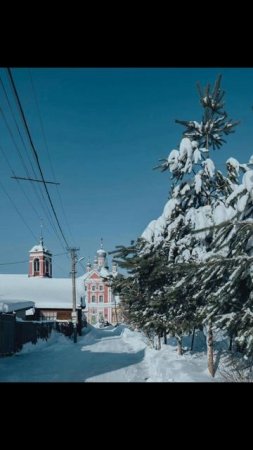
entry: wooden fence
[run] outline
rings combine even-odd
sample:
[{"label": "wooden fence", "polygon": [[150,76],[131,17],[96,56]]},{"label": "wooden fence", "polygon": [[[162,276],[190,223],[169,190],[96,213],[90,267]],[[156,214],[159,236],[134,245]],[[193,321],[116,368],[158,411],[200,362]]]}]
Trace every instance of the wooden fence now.
[{"label": "wooden fence", "polygon": [[36,344],[38,339],[45,339],[47,340],[51,333],[53,327],[53,323],[38,323],[30,321],[16,321],[15,315],[9,314],[0,314],[0,356],[10,355],[18,351],[20,351],[25,343],[30,342]]}]

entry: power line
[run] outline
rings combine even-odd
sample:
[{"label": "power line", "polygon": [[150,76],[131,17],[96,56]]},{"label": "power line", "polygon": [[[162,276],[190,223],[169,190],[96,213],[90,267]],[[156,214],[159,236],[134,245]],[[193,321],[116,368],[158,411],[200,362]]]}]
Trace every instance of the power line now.
[{"label": "power line", "polygon": [[85,269],[83,265],[79,260],[78,262],[81,267],[83,271],[84,273],[85,271]]},{"label": "power line", "polygon": [[[38,115],[43,138],[51,170],[54,181],[56,181],[56,178],[50,154],[47,140],[44,126],[37,96],[35,87],[33,82],[31,70],[28,70],[29,75],[32,88],[33,95],[34,97]],[[67,219],[67,218],[58,186],[56,186],[56,189],[61,207],[64,219],[68,229],[70,237],[71,237],[74,242],[73,236]]]},{"label": "power line", "polygon": [[[10,262],[0,263],[0,266],[8,265],[12,265],[24,263],[28,263],[30,261],[28,260],[22,260],[24,261],[20,261]],[[65,253],[54,254],[52,255],[53,257],[60,256],[67,254],[67,252],[63,252]],[[60,269],[63,271],[63,270],[61,267]],[[57,266],[59,267],[58,264]]]},{"label": "power line", "polygon": [[[39,182],[43,183],[43,181],[41,180],[31,178],[27,178],[23,177],[12,176],[11,178],[22,180],[31,181]],[[49,181],[45,181],[45,183],[49,184],[53,184],[56,185],[61,183],[59,183]]]},{"label": "power line", "polygon": [[37,240],[37,238],[30,227],[27,223],[18,209],[15,204],[11,197],[10,197],[8,193],[5,189],[3,185],[0,180],[0,186],[5,194],[7,196],[9,200],[12,204],[17,213],[20,217],[23,222],[29,230],[31,233],[34,239]]},{"label": "power line", "polygon": [[21,114],[24,125],[27,133],[32,150],[35,157],[36,163],[38,167],[44,186],[47,196],[53,212],[56,221],[61,234],[64,241],[67,247],[68,248],[70,247],[69,246],[64,234],[62,228],[60,224],[53,204],[45,181],[41,166],[40,164],[38,155],[33,143],[32,139],[28,126],[24,113],[19,97],[13,78],[11,72],[10,68],[7,68],[8,73],[15,96],[18,102],[18,104]]},{"label": "power line", "polygon": [[[56,236],[59,240],[61,246],[64,248],[62,245],[62,242],[55,226],[51,219],[50,215],[47,214],[47,210],[45,209],[44,204],[39,196],[39,195],[35,189],[35,193],[49,222],[52,227],[54,232],[55,232]],[[18,179],[16,179],[16,183],[17,182],[19,187],[23,193],[27,201],[30,205],[35,214],[40,221],[41,217],[35,208],[30,198],[26,193],[23,187]],[[14,176],[15,176],[14,170],[13,169],[4,150],[0,144],[0,150],[2,153],[6,163],[9,168],[9,169]],[[50,231],[48,227],[46,225],[46,227],[50,234]],[[50,213],[50,209],[48,212]],[[34,189],[34,184],[33,187]]]},{"label": "power line", "polygon": [[21,141],[25,150],[28,160],[32,169],[33,174],[36,178],[36,175],[32,162],[31,158],[30,160],[29,152],[25,143],[20,129],[15,116],[10,100],[8,94],[6,90],[2,79],[0,75],[0,83],[6,99],[10,111],[15,124],[17,130]]},{"label": "power line", "polygon": [[[37,191],[33,182],[31,181],[32,188],[46,216],[56,235],[60,242],[60,245],[64,248],[61,241],[56,228],[52,220],[51,211],[48,206],[45,200],[44,194],[42,190],[41,186],[39,186],[39,192],[41,193],[42,199],[40,197]],[[14,121],[22,143],[24,147],[29,161],[34,175],[36,178],[36,174],[31,161],[29,157],[28,150],[24,141],[20,130],[15,117],[7,92],[0,76],[0,83],[4,93],[11,113]],[[23,157],[17,144],[15,140],[11,129],[9,125],[4,111],[0,107],[0,111],[2,115],[7,129],[11,137],[13,143],[16,149],[19,156],[21,162],[28,177],[29,177],[29,173],[24,161]],[[13,175],[15,175],[14,171],[12,170]],[[23,194],[24,192],[23,188],[22,190]],[[20,182],[19,185],[20,187]]]},{"label": "power line", "polygon": [[21,163],[23,166],[27,176],[28,178],[29,174],[29,173],[22,155],[18,146],[14,138],[13,132],[12,131],[9,125],[5,114],[1,107],[0,109],[0,112],[2,116],[7,129],[9,133],[14,146],[16,149],[18,153]]},{"label": "power line", "polygon": [[49,162],[53,177],[54,181],[56,181],[56,178],[52,163],[48,147],[46,138],[44,126],[43,124],[39,106],[37,97],[34,84],[32,79],[32,75],[30,70],[28,70],[29,75],[32,88],[33,95],[34,97],[38,115],[41,129],[43,138],[47,152],[47,154]]},{"label": "power line", "polygon": [[11,262],[5,263],[0,263],[0,266],[12,265],[24,263],[28,263],[29,261],[30,260],[26,260],[22,261]]},{"label": "power line", "polygon": [[[53,229],[62,247],[62,243],[54,224],[51,218],[51,211],[48,206],[46,200],[44,199],[44,195],[43,191],[39,185],[39,191],[43,199],[43,202],[35,188],[34,183],[31,183],[33,189],[42,208],[46,214],[48,218],[49,222]],[[0,80],[2,88],[4,93],[17,130],[25,150],[32,169],[34,175],[36,176],[32,163],[29,157],[28,150],[25,143],[23,138],[18,124],[15,117],[8,95],[6,90],[1,79]],[[6,125],[14,145],[17,151],[26,173],[28,176],[28,171],[18,146],[15,141],[14,136],[11,129],[8,124],[7,119],[5,116],[4,111],[1,111]],[[19,186],[33,210],[39,219],[41,218],[34,207],[30,199],[27,195],[19,181],[16,179]],[[31,228],[27,224],[12,199],[8,196],[9,199],[13,205],[13,206],[31,233]],[[7,157],[2,148],[1,148],[3,155],[10,170],[13,175],[17,178],[9,162]],[[23,117],[21,114],[20,108],[16,97],[14,97],[18,106],[18,110],[23,122]],[[7,193],[2,186],[2,188],[7,196]],[[69,260],[68,254],[64,253]],[[13,90],[13,88],[10,81],[10,85]],[[32,233],[33,237],[35,235]],[[66,248],[63,246],[64,250]]]},{"label": "power line", "polygon": [[55,265],[58,269],[59,270],[66,276],[66,270],[61,267],[58,263],[54,262],[54,267]]}]

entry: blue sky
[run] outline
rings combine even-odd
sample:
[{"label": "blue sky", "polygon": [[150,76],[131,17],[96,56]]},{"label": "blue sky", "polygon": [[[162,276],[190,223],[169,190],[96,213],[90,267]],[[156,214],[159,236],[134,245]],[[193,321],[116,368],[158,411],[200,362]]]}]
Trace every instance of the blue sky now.
[{"label": "blue sky", "polygon": [[[209,81],[212,85],[218,73],[223,75],[222,85],[226,93],[226,108],[230,117],[241,122],[234,134],[228,137],[226,145],[211,156],[220,170],[229,156],[233,156],[245,163],[253,153],[253,69],[234,68],[166,68],[106,69],[56,68],[32,69],[21,68],[12,71],[46,179],[52,180],[53,176],[41,130],[40,123],[29,74],[30,70],[38,101],[53,169],[60,185],[59,189],[68,223],[66,223],[55,187],[49,187],[60,221],[69,243],[80,247],[80,256],[93,258],[103,236],[105,250],[113,250],[116,245],[127,245],[141,234],[149,222],[160,215],[168,198],[170,182],[169,174],[151,170],[157,163],[179,144],[183,128],[175,123],[175,119],[195,120],[200,121],[202,113],[196,88],[197,81],[204,85]],[[34,207],[29,203],[17,183],[10,178],[11,173],[0,151],[0,180],[38,240],[40,233],[40,216],[44,224],[43,234],[46,245],[55,254],[65,252],[47,219],[30,183],[23,181],[22,187]],[[27,260],[29,249],[35,244],[35,238],[25,225],[0,186],[1,223],[0,244],[1,252],[0,263]],[[15,146],[0,114],[0,143],[16,175],[26,177]],[[3,91],[0,86],[0,106],[4,112],[16,143],[25,161],[28,159],[11,118]],[[67,256],[55,256],[53,264],[54,276],[69,276],[70,265]],[[27,263],[12,265],[0,266],[0,273],[27,273]],[[0,74],[13,107],[15,106],[5,70],[0,68]],[[79,266],[79,275],[83,272]]]}]

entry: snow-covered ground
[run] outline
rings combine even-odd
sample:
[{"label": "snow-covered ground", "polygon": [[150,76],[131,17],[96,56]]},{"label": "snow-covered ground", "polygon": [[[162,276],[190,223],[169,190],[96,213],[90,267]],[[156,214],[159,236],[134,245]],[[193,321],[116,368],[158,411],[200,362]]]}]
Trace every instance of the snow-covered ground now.
[{"label": "snow-covered ground", "polygon": [[9,357],[0,358],[0,381],[15,382],[63,382],[67,381],[78,382],[95,382],[99,381],[108,382],[170,382],[219,381],[219,376],[213,380],[209,375],[206,366],[206,353],[199,351],[192,355],[186,352],[183,356],[177,356],[175,345],[163,345],[160,352],[149,347],[145,338],[138,332],[134,332],[121,325],[116,328],[112,327],[101,329],[90,327],[83,330],[85,334],[74,344],[72,340],[53,331],[51,338],[47,341],[39,341],[36,345],[26,344],[21,352]]}]

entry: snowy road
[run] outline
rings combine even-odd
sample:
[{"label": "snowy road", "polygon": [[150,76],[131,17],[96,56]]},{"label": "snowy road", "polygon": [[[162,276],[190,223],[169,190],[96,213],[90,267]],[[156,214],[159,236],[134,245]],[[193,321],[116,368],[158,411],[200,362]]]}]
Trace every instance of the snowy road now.
[{"label": "snowy road", "polygon": [[[195,353],[186,352],[182,357],[178,355],[176,349],[176,342],[174,338],[168,340],[168,345],[162,345],[162,349],[158,351],[148,346],[146,338],[140,333],[121,326],[115,328],[97,329],[90,326],[83,331],[87,334],[79,338],[75,345],[72,340],[54,331],[49,341],[39,341],[36,345],[26,344],[21,352],[11,357],[0,358],[0,382],[91,382],[207,382],[220,381],[218,373],[214,379],[210,377],[207,368],[207,362],[205,346],[205,337],[196,335]],[[189,338],[185,337],[184,342],[189,346]]]},{"label": "snowy road", "polygon": [[75,344],[67,338],[56,333],[53,336],[48,342],[41,341],[35,346],[31,344],[27,344],[21,352],[11,357],[0,358],[0,382],[4,381],[13,382],[17,381],[28,382],[55,382],[72,381],[76,382],[93,381],[117,381],[115,382],[143,381],[148,378],[148,369],[144,361],[145,351],[145,343],[139,343],[134,346],[124,341],[123,336],[124,327],[120,326],[116,328],[100,330],[94,328],[87,334],[78,338],[78,342]]}]

